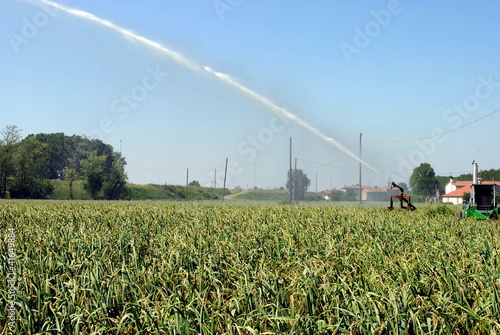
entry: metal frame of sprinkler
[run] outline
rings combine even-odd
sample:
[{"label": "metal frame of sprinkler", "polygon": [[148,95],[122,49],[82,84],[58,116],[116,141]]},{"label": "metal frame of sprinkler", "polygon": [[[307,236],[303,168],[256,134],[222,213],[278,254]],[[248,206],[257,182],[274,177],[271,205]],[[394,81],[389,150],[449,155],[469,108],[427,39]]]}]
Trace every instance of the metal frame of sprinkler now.
[{"label": "metal frame of sprinkler", "polygon": [[399,199],[400,205],[401,208],[407,210],[412,211],[417,209],[411,202],[411,197],[409,196],[404,196],[404,189],[398,185],[393,182],[392,181],[391,188],[398,188],[400,191],[400,195],[391,195],[390,198],[390,205],[387,210],[393,210],[394,208],[393,203],[393,199]]}]

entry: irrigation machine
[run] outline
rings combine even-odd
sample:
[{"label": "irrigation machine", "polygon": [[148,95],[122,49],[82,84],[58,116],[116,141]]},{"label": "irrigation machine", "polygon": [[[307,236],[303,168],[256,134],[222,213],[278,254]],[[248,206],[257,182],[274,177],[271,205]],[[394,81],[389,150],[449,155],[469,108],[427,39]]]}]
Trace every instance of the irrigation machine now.
[{"label": "irrigation machine", "polygon": [[393,210],[394,208],[393,203],[393,199],[399,199],[401,209],[412,210],[410,211],[416,210],[416,208],[411,202],[411,197],[409,196],[405,196],[404,193],[404,189],[398,185],[393,182],[392,181],[391,188],[398,188],[400,191],[400,195],[391,195],[390,198],[390,205],[387,210]]},{"label": "irrigation machine", "polygon": [[487,219],[497,219],[500,217],[498,208],[497,208],[495,199],[497,186],[493,183],[482,183],[481,179],[478,178],[478,167],[477,163],[473,161],[472,165],[473,167],[473,180],[470,186],[470,200],[467,205],[463,205],[463,210],[455,212],[455,217],[458,219],[464,218]]}]

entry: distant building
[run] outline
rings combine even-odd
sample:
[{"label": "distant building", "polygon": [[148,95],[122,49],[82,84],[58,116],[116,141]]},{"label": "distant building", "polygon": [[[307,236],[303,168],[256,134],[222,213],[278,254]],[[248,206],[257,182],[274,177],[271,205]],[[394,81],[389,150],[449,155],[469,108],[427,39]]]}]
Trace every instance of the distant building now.
[{"label": "distant building", "polygon": [[[353,196],[353,198],[349,197],[352,199],[354,198],[355,200],[359,201],[359,185],[352,185],[350,186],[346,186],[342,188],[342,192],[343,191]],[[362,191],[366,189],[370,189],[372,187],[368,186],[363,186],[361,187]]]},{"label": "distant building", "polygon": [[[383,188],[373,188],[369,186],[362,186],[361,189],[362,190],[361,197],[361,201],[385,201],[389,199],[391,195],[396,195],[401,192],[397,189],[392,189],[387,187]],[[359,186],[354,185],[352,186],[348,186],[343,188],[344,191],[351,193],[355,195],[355,199],[359,201]]]},{"label": "distant building", "polygon": [[333,190],[325,190],[327,191],[323,191],[321,196],[319,197],[322,199],[327,200],[331,200],[331,195]]},{"label": "distant building", "polygon": [[450,180],[445,186],[445,194],[447,194],[457,190],[458,189],[468,186],[472,185],[472,181],[456,181],[452,178],[450,178]]},{"label": "distant building", "polygon": [[370,188],[368,189],[363,189],[362,194],[362,200],[365,201],[388,201],[391,195],[397,195],[401,193],[398,189],[384,188]]},{"label": "distant building", "polygon": [[[463,197],[465,193],[470,193],[471,189],[472,181],[456,181],[452,178],[450,178],[450,181],[446,184],[445,189],[446,194],[442,195],[442,199],[443,203],[454,204],[458,205],[463,204]],[[500,193],[500,182],[492,181],[485,181],[481,184],[496,184],[495,191]]]}]

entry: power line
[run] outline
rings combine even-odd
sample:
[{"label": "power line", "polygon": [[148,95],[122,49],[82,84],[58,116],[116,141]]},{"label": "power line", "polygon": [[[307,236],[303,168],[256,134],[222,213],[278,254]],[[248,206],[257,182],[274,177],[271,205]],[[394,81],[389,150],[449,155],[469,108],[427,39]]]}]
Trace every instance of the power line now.
[{"label": "power line", "polygon": [[[438,107],[442,106],[451,102],[458,99],[471,94],[471,93],[476,92],[479,88],[488,87],[495,84],[499,83],[500,81],[493,81],[495,82],[491,82],[486,85],[479,86],[478,88],[462,94],[446,101],[433,106],[414,113],[406,115],[396,119],[379,124],[368,127],[360,130],[362,132],[371,129],[387,125],[396,122],[400,121],[413,116],[421,114],[434,109]],[[359,131],[353,131],[350,133],[354,133]]]},{"label": "power line", "polygon": [[445,132],[440,133],[438,134],[411,140],[382,140],[382,142],[393,143],[397,143],[414,142],[432,138],[444,135],[458,130],[466,127],[475,123],[492,115],[499,111],[500,111],[500,109],[498,109],[477,119],[458,127]]},{"label": "power line", "polygon": [[331,163],[323,163],[311,161],[303,159],[298,158],[298,160],[304,162],[321,166],[330,167],[339,169],[350,170],[359,170],[356,168],[351,168],[343,167],[339,166],[331,165]]}]

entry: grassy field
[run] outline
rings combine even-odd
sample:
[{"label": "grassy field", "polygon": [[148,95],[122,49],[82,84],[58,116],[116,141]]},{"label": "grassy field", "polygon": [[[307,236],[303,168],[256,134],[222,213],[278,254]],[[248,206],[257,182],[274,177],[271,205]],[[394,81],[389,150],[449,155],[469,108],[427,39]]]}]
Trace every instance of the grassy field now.
[{"label": "grassy field", "polygon": [[[7,307],[13,302],[15,313],[4,307],[0,313],[0,334],[7,334],[10,329],[17,334],[395,334],[500,334],[500,224],[495,221],[454,220],[453,210],[443,207],[421,207],[416,212],[396,211],[367,207],[227,205],[143,202],[0,201],[0,226],[4,243],[1,248],[3,279],[0,294]],[[16,275],[15,283],[6,279],[13,277],[12,272]],[[16,247],[9,253],[10,242]]]},{"label": "grassy field", "polygon": [[[171,200],[175,201],[182,200],[186,200],[186,187],[178,185],[153,185],[155,184],[144,185],[126,184],[127,191],[123,199],[130,200]],[[190,186],[188,193],[189,200],[214,200],[221,199],[222,193],[222,189],[215,189],[204,187],[196,187]],[[50,180],[54,188],[54,192],[48,198],[51,200],[70,200],[70,189],[68,181],[54,180]],[[83,181],[75,181],[73,187],[73,199],[80,200],[92,200],[90,194],[84,190]],[[104,194],[98,195],[104,199]],[[226,189],[226,194],[230,193]]]}]

